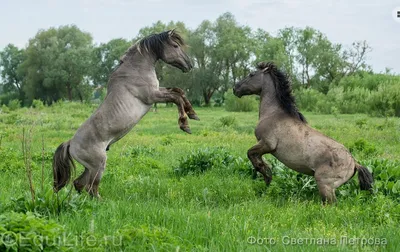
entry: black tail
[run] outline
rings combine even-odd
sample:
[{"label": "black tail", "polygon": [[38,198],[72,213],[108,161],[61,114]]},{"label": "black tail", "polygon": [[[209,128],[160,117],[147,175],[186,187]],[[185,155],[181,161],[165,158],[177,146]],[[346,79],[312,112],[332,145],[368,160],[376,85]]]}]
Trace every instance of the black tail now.
[{"label": "black tail", "polygon": [[356,164],[356,168],[358,172],[359,183],[361,191],[362,190],[366,190],[371,191],[372,189],[372,185],[374,181],[372,174],[368,169],[358,164]]},{"label": "black tail", "polygon": [[55,192],[57,192],[61,189],[69,182],[71,175],[71,165],[75,170],[75,164],[74,166],[73,160],[69,152],[70,142],[71,141],[66,141],[68,142],[63,143],[57,148],[53,158],[53,170],[54,184],[54,188]]}]

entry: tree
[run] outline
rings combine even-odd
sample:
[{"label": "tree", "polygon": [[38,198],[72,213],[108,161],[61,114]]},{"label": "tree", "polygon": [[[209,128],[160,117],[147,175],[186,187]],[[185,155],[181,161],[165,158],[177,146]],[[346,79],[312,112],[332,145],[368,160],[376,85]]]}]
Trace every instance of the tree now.
[{"label": "tree", "polygon": [[[195,68],[192,72],[193,80],[190,90],[190,97],[202,97],[206,105],[210,104],[211,97],[215,91],[219,88],[220,84],[219,78],[221,69],[221,65],[217,65],[212,56],[213,54],[213,48],[215,44],[215,36],[212,23],[208,21],[203,21],[196,30],[191,33],[189,38],[190,54],[193,59]],[[209,80],[212,76],[213,80]]]},{"label": "tree", "polygon": [[369,70],[370,68],[371,67],[366,64],[366,56],[370,51],[371,53],[372,49],[368,44],[366,41],[357,41],[352,43],[352,47],[349,49],[344,51],[342,55],[343,58],[346,62],[346,67],[344,71],[344,75],[349,75],[354,73],[357,71]]},{"label": "tree", "polygon": [[221,62],[221,71],[223,80],[225,84],[223,88],[227,91],[228,86],[231,87],[230,83],[235,83],[239,78],[243,78],[247,73],[247,71],[240,71],[247,67],[249,59],[253,54],[253,44],[251,40],[251,29],[246,26],[240,26],[237,22],[232,14],[228,12],[217,18],[213,28],[215,35],[215,45],[213,49],[213,57],[215,62]]},{"label": "tree", "polygon": [[17,69],[25,59],[25,51],[19,48],[12,44],[10,44],[5,47],[3,51],[0,52],[0,68],[2,68],[1,75],[3,89],[2,92],[7,93],[15,93],[18,95],[18,99],[22,102],[24,101],[23,80],[23,73]]},{"label": "tree", "polygon": [[249,72],[249,60],[253,54],[253,44],[251,38],[251,28],[239,25],[231,13],[225,13],[218,18],[215,22],[203,21],[196,30],[189,35],[190,53],[194,60],[196,69],[193,72],[193,78],[191,92],[192,94],[201,95],[206,105],[210,104],[212,96],[217,92],[223,93],[236,82],[239,78],[243,78]]},{"label": "tree", "polygon": [[277,65],[286,70],[284,71],[290,70],[290,61],[289,56],[286,52],[284,41],[281,38],[272,36],[267,32],[261,29],[258,29],[253,36],[253,40],[255,45],[255,59],[253,64],[263,61],[273,61]]},{"label": "tree", "polygon": [[278,33],[277,38],[281,40],[287,56],[287,63],[283,66],[287,74],[290,75],[293,81],[298,82],[296,78],[297,73],[296,62],[295,63],[296,57],[296,29],[293,27],[287,27],[278,31]]},{"label": "tree", "polygon": [[92,67],[91,78],[93,82],[96,86],[99,85],[105,87],[112,72],[119,63],[120,58],[131,45],[133,43],[121,38],[113,39],[106,43],[102,43],[98,46],[93,49],[92,58]]},{"label": "tree", "polygon": [[26,77],[25,90],[28,100],[40,99],[49,104],[62,98],[73,99],[73,94],[76,93],[79,99],[83,101],[83,81],[85,76],[88,76],[91,70],[90,58],[92,49],[92,38],[89,33],[83,32],[74,25],[70,26],[62,26],[58,28],[51,28],[47,30],[40,30],[35,37],[30,40],[26,52],[26,60],[22,63],[21,67],[24,72]]}]

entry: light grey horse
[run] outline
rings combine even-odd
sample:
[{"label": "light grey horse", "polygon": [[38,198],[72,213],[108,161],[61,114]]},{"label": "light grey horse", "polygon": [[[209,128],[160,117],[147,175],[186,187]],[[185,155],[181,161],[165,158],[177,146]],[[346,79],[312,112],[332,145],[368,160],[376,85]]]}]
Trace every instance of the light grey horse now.
[{"label": "light grey horse", "polygon": [[298,172],[310,175],[315,177],[322,200],[329,203],[336,202],[335,189],[353,177],[357,170],[361,190],[371,190],[373,181],[372,174],[364,167],[358,164],[346,148],[341,144],[326,136],[309,126],[304,117],[298,110],[291,92],[291,85],[287,78],[273,63],[258,63],[258,70],[249,74],[249,76],[234,85],[234,94],[239,97],[255,94],[260,96],[259,121],[255,133],[258,143],[248,150],[248,157],[256,170],[262,174],[267,185],[271,183],[272,175],[270,167],[263,161],[262,155],[269,153],[274,156],[288,167]]},{"label": "light grey horse", "polygon": [[192,67],[189,58],[183,50],[184,42],[180,35],[173,30],[146,37],[129,48],[121,58],[119,67],[112,74],[108,83],[107,94],[104,101],[88,120],[81,125],[71,140],[63,143],[56,150],[53,161],[54,188],[56,192],[67,184],[71,176],[71,166],[74,167],[73,158],[85,167],[84,171],[74,182],[75,189],[80,192],[85,188],[92,196],[99,197],[98,188],[106,163],[106,152],[111,144],[119,140],[133,128],[149,110],[154,103],[163,102],[172,102],[177,105],[179,114],[178,122],[181,129],[190,134],[187,117],[198,120],[197,116],[182,90],[178,88],[160,88],[155,69],[155,62],[160,59],[167,63],[180,69],[184,72],[188,72]]}]

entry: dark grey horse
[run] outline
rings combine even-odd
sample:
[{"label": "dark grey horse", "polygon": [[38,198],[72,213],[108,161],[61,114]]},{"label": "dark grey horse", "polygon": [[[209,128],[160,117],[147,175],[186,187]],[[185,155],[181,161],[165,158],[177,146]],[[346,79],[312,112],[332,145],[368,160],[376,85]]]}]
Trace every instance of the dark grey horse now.
[{"label": "dark grey horse", "polygon": [[74,182],[75,189],[80,192],[84,188],[93,196],[99,197],[98,188],[106,163],[106,151],[110,145],[119,140],[133,128],[149,110],[154,103],[161,102],[173,102],[178,106],[179,116],[178,122],[181,129],[190,133],[187,117],[198,120],[197,116],[182,90],[178,88],[159,88],[159,83],[155,70],[155,63],[160,59],[167,63],[180,69],[184,72],[188,72],[192,67],[187,54],[183,51],[184,41],[175,31],[171,30],[146,37],[129,48],[121,58],[119,67],[114,71],[109,79],[107,93],[104,101],[88,120],[81,125],[71,140],[63,143],[57,148],[53,160],[54,188],[56,192],[66,185],[70,178],[74,159],[85,167],[84,171]]},{"label": "dark grey horse", "polygon": [[258,63],[257,70],[234,86],[234,94],[239,97],[255,94],[261,97],[259,113],[259,122],[255,132],[258,143],[248,150],[248,157],[256,170],[262,174],[267,185],[271,182],[272,174],[270,167],[263,161],[262,155],[269,153],[274,156],[288,167],[298,172],[313,176],[316,180],[320,194],[324,202],[332,203],[336,200],[335,189],[353,177],[358,170],[360,188],[369,191],[372,187],[373,178],[371,173],[364,167],[358,164],[346,148],[341,144],[310,127],[302,114],[298,111],[291,93],[291,85],[286,77],[273,63]]}]

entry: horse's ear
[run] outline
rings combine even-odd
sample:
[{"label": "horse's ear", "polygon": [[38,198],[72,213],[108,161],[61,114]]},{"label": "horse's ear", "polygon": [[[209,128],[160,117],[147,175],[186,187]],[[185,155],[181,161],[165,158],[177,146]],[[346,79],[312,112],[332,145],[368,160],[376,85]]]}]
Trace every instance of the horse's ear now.
[{"label": "horse's ear", "polygon": [[269,70],[269,66],[267,67],[266,67],[262,69],[261,69],[263,73],[267,72]]},{"label": "horse's ear", "polygon": [[175,33],[176,28],[173,29],[168,32],[168,35],[171,36]]},{"label": "horse's ear", "polygon": [[265,73],[269,68],[270,67],[267,63],[263,62],[259,62],[257,65],[257,68],[263,72]]}]

